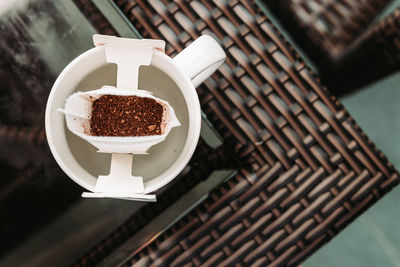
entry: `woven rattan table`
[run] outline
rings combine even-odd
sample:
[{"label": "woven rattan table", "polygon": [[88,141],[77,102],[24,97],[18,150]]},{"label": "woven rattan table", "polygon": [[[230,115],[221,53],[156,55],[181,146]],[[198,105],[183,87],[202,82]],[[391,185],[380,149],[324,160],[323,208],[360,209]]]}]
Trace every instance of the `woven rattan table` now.
[{"label": "woven rattan table", "polygon": [[309,56],[317,62],[336,64],[343,58],[351,47],[351,45],[367,28],[373,21],[384,7],[393,0],[364,0],[362,1],[352,0],[265,0],[263,2],[271,6],[271,10],[277,14],[278,18],[291,33],[294,38],[298,40]]},{"label": "woven rattan table", "polygon": [[393,0],[367,0],[363,1],[353,0],[329,0],[325,1],[317,0],[263,0],[262,3],[269,7],[286,29],[290,32],[291,36],[313,61],[317,65],[322,81],[329,85],[330,90],[338,94],[344,94],[350,91],[375,81],[398,70],[399,66],[398,59],[399,46],[397,42],[398,36],[398,30],[399,10],[395,11],[389,16],[374,24],[384,7],[390,4]]},{"label": "woven rattan table", "polygon": [[[130,254],[124,264],[136,266],[267,266],[297,265],[331,239],[400,181],[399,175],[390,163],[361,130],[335,97],[330,94],[301,58],[253,1],[149,1],[115,0],[114,4],[144,38],[164,39],[168,42],[167,53],[172,57],[201,34],[210,34],[218,40],[227,53],[227,60],[211,78],[197,88],[203,111],[224,140],[222,155],[234,154],[239,161],[240,167],[236,175],[213,190],[206,199],[176,223]],[[119,246],[133,235],[144,223],[133,217],[77,261],[76,266],[94,265],[103,261]],[[103,33],[116,34],[115,30],[90,1],[77,0],[78,6],[98,30]]]},{"label": "woven rattan table", "polygon": [[336,72],[336,76],[340,79],[334,79],[327,77],[327,80],[330,80],[333,86],[338,87],[347,88],[364,86],[393,73],[400,69],[400,47],[399,43],[400,35],[399,27],[400,23],[400,9],[399,7],[385,18],[382,19],[372,26],[361,35],[353,46],[350,53],[346,57],[343,66]]}]

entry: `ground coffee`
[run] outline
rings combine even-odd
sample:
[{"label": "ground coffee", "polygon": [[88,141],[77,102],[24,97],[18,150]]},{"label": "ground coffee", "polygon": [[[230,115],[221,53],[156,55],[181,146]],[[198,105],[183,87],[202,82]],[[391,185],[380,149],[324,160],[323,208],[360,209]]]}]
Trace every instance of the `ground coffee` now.
[{"label": "ground coffee", "polygon": [[95,136],[138,136],[161,135],[161,126],[163,111],[163,107],[155,100],[151,98],[132,96],[104,95],[93,102],[90,124],[91,130],[91,134]]}]

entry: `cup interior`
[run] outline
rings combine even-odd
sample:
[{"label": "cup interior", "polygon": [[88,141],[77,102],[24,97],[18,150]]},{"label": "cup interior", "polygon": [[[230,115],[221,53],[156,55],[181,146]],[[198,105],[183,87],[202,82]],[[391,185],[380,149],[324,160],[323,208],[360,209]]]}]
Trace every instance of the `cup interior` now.
[{"label": "cup interior", "polygon": [[[150,148],[147,155],[134,155],[132,170],[132,175],[138,176],[142,176],[145,182],[155,178],[164,172],[177,160],[183,149],[188,134],[189,116],[186,102],[180,90],[173,80],[163,72],[157,68],[152,66],[141,66],[139,73],[139,89],[151,91],[155,96],[167,101],[174,109],[181,126],[173,128],[170,133],[164,141]],[[74,157],[83,169],[93,176],[105,175],[109,173],[110,162],[111,154],[105,153],[98,153],[94,146],[70,132],[67,127],[63,127],[69,149]],[[90,73],[74,87],[71,93],[79,91],[83,92],[99,88],[104,85],[110,85],[115,86],[116,82],[117,68],[115,64],[106,64]]]}]

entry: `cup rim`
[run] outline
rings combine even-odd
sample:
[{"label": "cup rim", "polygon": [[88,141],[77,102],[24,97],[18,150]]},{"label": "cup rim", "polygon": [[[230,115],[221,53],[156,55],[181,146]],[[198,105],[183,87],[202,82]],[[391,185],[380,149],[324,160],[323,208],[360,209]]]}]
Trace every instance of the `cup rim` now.
[{"label": "cup rim", "polygon": [[[179,67],[175,65],[172,59],[161,51],[155,50],[150,65],[161,70],[176,83],[184,98],[187,106],[189,121],[188,131],[185,143],[180,154],[171,166],[168,167],[164,172],[150,180],[145,182],[145,187],[144,194],[153,192],[164,186],[174,179],[183,169],[187,164],[192,156],[196,148],[200,134],[201,126],[201,111],[200,104],[196,90],[191,80]],[[66,82],[65,77],[75,66],[82,63],[82,61],[88,61],[98,56],[104,56],[104,62],[89,64],[85,64],[88,73],[108,63],[105,60],[105,48],[102,46],[95,47],[83,53],[70,62],[59,75],[54,83],[49,95],[47,102],[45,116],[45,127],[47,140],[52,154],[58,164],[65,173],[75,182],[89,191],[95,191],[95,183],[96,177],[88,173],[93,178],[92,182],[88,181],[78,176],[65,161],[59,148],[53,140],[54,132],[51,119],[51,114],[54,110],[54,99],[58,92],[60,86]],[[73,159],[80,164],[75,158]],[[61,118],[65,121],[65,117]],[[86,173],[86,170],[82,168]]]}]

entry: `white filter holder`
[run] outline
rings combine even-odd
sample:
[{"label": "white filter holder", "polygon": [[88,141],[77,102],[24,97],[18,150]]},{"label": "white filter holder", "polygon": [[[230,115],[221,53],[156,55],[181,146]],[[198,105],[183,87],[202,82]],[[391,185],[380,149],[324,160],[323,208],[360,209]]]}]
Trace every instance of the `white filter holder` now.
[{"label": "white filter holder", "polygon": [[[106,62],[117,64],[117,87],[105,86],[100,89],[87,92],[79,92],[72,95],[67,99],[64,110],[67,126],[72,132],[98,148],[99,152],[112,153],[110,173],[98,177],[94,192],[84,192],[81,197],[92,198],[105,198],[103,197],[144,201],[156,201],[155,195],[145,195],[143,178],[138,176],[131,176],[133,154],[145,154],[150,147],[163,141],[172,128],[180,125],[173,109],[167,102],[153,96],[148,91],[138,90],[139,67],[143,65],[150,65],[154,49],[164,52],[165,48],[165,42],[160,40],[142,40],[122,38],[97,34],[93,37],[94,45],[99,46],[105,45]],[[163,117],[161,127],[161,135],[130,137],[107,137],[90,135],[90,122],[92,103],[101,96],[105,94],[146,97],[154,99],[163,106]]]},{"label": "white filter holder", "polygon": [[110,63],[116,63],[118,67],[117,72],[117,88],[124,88],[134,90],[138,90],[138,81],[139,67],[143,65],[150,65],[153,53],[153,49],[157,49],[165,53],[165,41],[160,40],[138,39],[120,38],[113,36],[95,34],[93,37],[94,46],[100,46],[104,45],[105,47],[106,60]]},{"label": "white filter holder", "polygon": [[[99,152],[108,153],[120,153],[143,154],[152,146],[165,140],[171,129],[180,125],[173,108],[165,101],[152,95],[146,91],[140,90],[130,90],[117,88],[110,86],[104,86],[100,89],[86,92],[78,92],[69,96],[62,111],[65,115],[68,129],[76,135],[87,141],[99,149]],[[125,137],[120,137],[94,136],[90,135],[90,124],[92,103],[103,95],[112,95],[135,96],[151,98],[155,100],[163,106],[163,114],[160,135]]]}]

